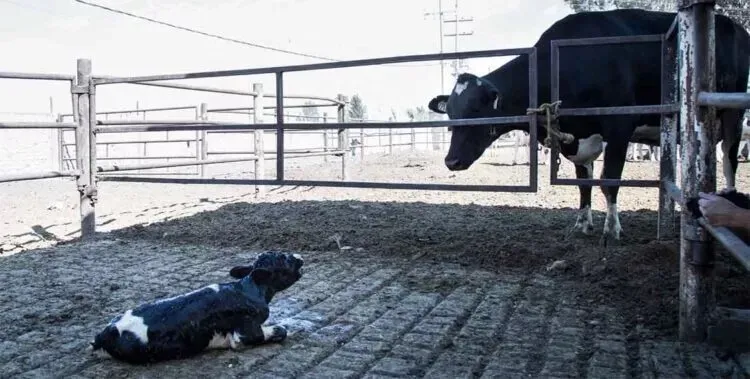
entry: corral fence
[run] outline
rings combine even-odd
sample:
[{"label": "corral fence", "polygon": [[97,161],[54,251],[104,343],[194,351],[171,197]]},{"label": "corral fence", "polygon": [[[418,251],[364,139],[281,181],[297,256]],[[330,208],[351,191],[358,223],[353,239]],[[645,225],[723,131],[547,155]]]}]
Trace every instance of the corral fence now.
[{"label": "corral fence", "polygon": [[[474,185],[347,181],[347,152],[351,151],[349,129],[402,129],[518,123],[529,123],[529,146],[537,146],[537,122],[549,120],[535,114],[475,119],[387,123],[379,122],[357,123],[347,118],[345,97],[336,98],[337,123],[286,123],[284,117],[284,73],[396,63],[518,55],[528,55],[529,109],[537,109],[537,51],[532,47],[526,48],[405,56],[303,65],[133,77],[92,77],[90,60],[79,59],[77,76],[44,74],[0,73],[2,78],[70,81],[73,98],[73,122],[0,123],[0,128],[50,128],[75,130],[76,169],[0,177],[0,182],[57,177],[76,177],[80,195],[81,233],[84,239],[95,234],[95,207],[97,196],[97,181],[199,184],[291,185],[367,188],[475,191],[537,192],[537,149],[529,149],[530,172],[528,185]],[[553,134],[551,174],[553,185],[579,185],[656,187],[660,189],[659,226],[671,224],[675,202],[681,205],[680,280],[680,339],[688,341],[702,341],[710,337],[711,328],[718,328],[728,319],[750,322],[749,311],[716,308],[714,296],[714,242],[719,242],[745,267],[750,270],[750,248],[728,229],[712,226],[703,219],[695,219],[684,206],[686,199],[697,196],[699,191],[711,192],[716,190],[716,169],[714,132],[716,107],[750,109],[750,93],[715,93],[715,51],[714,0],[681,0],[676,20],[664,35],[653,35],[552,41],[552,102],[559,100],[559,57],[561,47],[629,43],[662,43],[662,105],[570,109],[557,109],[558,116],[661,114],[661,181],[605,179],[563,179],[556,177],[559,166],[559,143]],[[101,134],[182,131],[248,131],[262,136],[263,130],[275,130],[276,179],[224,179],[106,176],[99,173],[184,165],[202,165],[222,163],[221,158],[181,163],[170,162],[156,165],[98,166],[97,140]],[[274,74],[276,81],[276,122],[267,124],[259,122],[215,122],[199,117],[195,120],[99,120],[96,111],[96,86],[124,83],[164,86],[158,81],[200,78]],[[342,181],[284,179],[284,162],[296,154],[285,154],[285,132],[336,129],[338,143],[336,153],[341,154]],[[676,186],[677,116],[683,128],[680,135],[682,152],[681,187]],[[261,88],[254,88],[254,110],[263,110]],[[265,154],[256,154],[252,157],[258,169],[266,161]],[[679,36],[677,51],[673,45],[676,30]],[[254,111],[255,119],[263,114]]]}]

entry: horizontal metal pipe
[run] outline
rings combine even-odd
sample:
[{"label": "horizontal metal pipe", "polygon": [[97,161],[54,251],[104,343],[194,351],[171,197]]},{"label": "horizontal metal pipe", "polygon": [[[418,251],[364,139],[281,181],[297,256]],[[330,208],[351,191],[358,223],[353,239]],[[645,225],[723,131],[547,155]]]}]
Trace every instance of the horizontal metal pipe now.
[{"label": "horizontal metal pipe", "polygon": [[[187,139],[153,140],[136,140],[114,141],[97,141],[97,146],[108,145],[133,144],[139,144],[146,143],[144,144],[159,143],[178,143],[193,142],[200,141],[200,138],[196,139],[195,138],[191,139]],[[70,143],[68,144],[63,144],[66,146],[74,146],[74,143]]]},{"label": "horizontal metal pipe", "polygon": [[71,75],[55,74],[33,73],[7,72],[0,72],[0,78],[7,79],[17,79],[40,80],[67,81],[74,81],[75,76]]},{"label": "horizontal metal pipe", "polygon": [[580,38],[574,39],[553,40],[550,42],[552,48],[569,46],[588,46],[599,45],[622,44],[639,43],[662,42],[663,34],[653,34],[651,35],[621,36],[609,37]]},{"label": "horizontal metal pipe", "polygon": [[[528,122],[530,116],[510,116],[505,117],[445,120],[437,121],[403,122],[342,123],[304,123],[284,124],[284,130],[313,130],[336,129],[378,129],[382,128],[393,129],[438,127],[483,125],[492,124],[515,124]],[[204,122],[178,121],[167,121],[163,124],[156,124],[146,125],[141,121],[128,121],[125,125],[104,128],[100,127],[95,128],[95,133],[113,133],[159,131],[171,131],[204,130],[208,131],[221,130],[276,130],[276,124],[255,124]],[[114,122],[123,123],[126,121],[111,121]]]},{"label": "horizontal metal pipe", "polygon": [[[181,110],[196,109],[198,106],[176,106],[174,107],[148,108],[138,109],[125,110],[111,111],[103,111],[97,112],[97,115],[122,114],[147,112],[164,111],[177,110]],[[74,115],[67,113],[65,114],[60,114],[60,117],[71,117]]]},{"label": "horizontal metal pipe", "polygon": [[97,157],[98,160],[146,160],[169,159],[197,159],[197,157],[193,155],[194,156],[143,156],[137,157],[139,156],[121,157]]},{"label": "horizontal metal pipe", "polygon": [[[310,153],[324,151],[324,147],[317,148],[311,148],[289,149],[285,149],[283,153]],[[207,152],[207,155],[226,155],[247,154],[255,154],[255,151],[217,151],[215,152]],[[276,151],[270,151],[266,150],[263,154],[276,154]]]},{"label": "horizontal metal pipe", "polygon": [[631,106],[611,107],[572,108],[559,108],[558,112],[559,116],[584,116],[607,115],[661,114],[669,114],[679,112],[679,105],[675,104],[668,104],[664,105]]},{"label": "horizontal metal pipe", "polygon": [[[258,159],[256,155],[246,157],[205,160],[199,161],[195,160],[186,162],[170,162],[143,164],[127,165],[118,165],[107,167],[97,167],[97,172],[106,172],[123,171],[147,169],[195,166],[201,166],[211,164],[234,163],[239,162],[254,161]],[[333,151],[316,153],[302,154],[295,154],[285,155],[285,159],[290,159],[339,154],[343,154],[345,152],[338,150],[340,151]],[[267,160],[272,160],[276,159],[276,156],[264,158]],[[137,157],[125,158],[128,159],[141,159]],[[196,157],[190,157],[188,158],[196,159]]]},{"label": "horizontal metal pipe", "polygon": [[253,75],[278,73],[331,69],[388,64],[429,61],[478,58],[529,54],[536,49],[532,48],[503,49],[431,54],[398,56],[323,63],[244,69],[187,73],[143,76],[122,78],[94,78],[95,84],[139,83],[153,81],[188,79]]},{"label": "horizontal metal pipe", "polygon": [[576,185],[574,186],[584,185],[604,187],[620,186],[621,187],[659,187],[661,181],[657,180],[635,180],[613,179],[574,179],[556,178],[551,181],[550,185]]},{"label": "horizontal metal pipe", "polygon": [[750,271],[750,247],[730,230],[724,227],[716,227],[710,224],[706,219],[701,217],[698,220],[701,225],[720,243],[730,252],[732,256],[744,266],[746,270]]},{"label": "horizontal metal pipe", "polygon": [[[238,90],[217,88],[215,87],[188,85],[184,84],[170,83],[133,82],[132,82],[124,82],[129,84],[150,86],[168,88],[190,90],[194,91],[216,93],[237,95],[246,96],[257,96],[257,92]],[[284,95],[284,99],[294,99],[317,100],[331,102],[335,105],[341,104],[338,100],[325,97],[310,95]],[[94,78],[103,80],[118,79],[118,77],[108,76],[96,76]],[[273,93],[264,93],[263,97],[275,98],[277,96]]]},{"label": "horizontal metal pipe", "polygon": [[12,182],[32,180],[51,178],[64,177],[74,177],[80,175],[80,171],[74,170],[76,171],[67,171],[63,172],[57,171],[40,172],[24,174],[16,174],[0,175],[0,183],[7,182]]},{"label": "horizontal metal pipe", "polygon": [[750,93],[740,92],[742,93],[728,93],[706,92],[699,92],[697,100],[698,104],[704,106],[712,106],[720,108],[743,109],[750,109]]},{"label": "horizontal metal pipe", "polygon": [[78,125],[74,123],[43,122],[0,122],[0,129],[75,129]]},{"label": "horizontal metal pipe", "polygon": [[490,185],[469,185],[447,184],[412,183],[357,182],[343,181],[290,180],[280,180],[271,179],[263,180],[241,179],[209,179],[187,178],[147,178],[120,176],[109,176],[100,178],[104,181],[133,182],[160,183],[189,184],[217,184],[240,185],[266,185],[289,186],[306,186],[352,188],[387,189],[417,190],[464,191],[491,192],[534,192],[530,186]]},{"label": "horizontal metal pipe", "polygon": [[683,198],[681,189],[677,186],[675,182],[671,181],[665,181],[665,188],[669,196],[673,200],[682,207],[684,206]]},{"label": "horizontal metal pipe", "polygon": [[[208,109],[207,112],[212,113],[228,113],[238,111],[248,111],[241,114],[251,113],[254,109],[253,107],[231,107],[229,108],[218,108]],[[333,107],[339,104],[299,104],[297,105],[285,105],[284,108],[300,108],[323,107]],[[275,109],[275,106],[264,106],[263,109]],[[324,118],[321,116],[312,116],[318,118]],[[330,119],[335,119],[335,117],[327,117]],[[302,117],[311,117],[309,116],[300,116]],[[289,115],[292,116],[298,116],[300,115]],[[268,114],[264,113],[264,115],[272,115]]]},{"label": "horizontal metal pipe", "polygon": [[[123,165],[116,165],[107,167],[97,166],[97,172],[106,172],[123,171],[147,169],[193,166],[199,166],[212,164],[231,163],[249,161],[253,161],[257,159],[257,157],[253,156],[252,157],[234,158],[221,159],[197,161],[197,160],[186,162],[174,162],[152,163],[143,164]],[[197,158],[193,157],[191,158],[195,159]]]}]

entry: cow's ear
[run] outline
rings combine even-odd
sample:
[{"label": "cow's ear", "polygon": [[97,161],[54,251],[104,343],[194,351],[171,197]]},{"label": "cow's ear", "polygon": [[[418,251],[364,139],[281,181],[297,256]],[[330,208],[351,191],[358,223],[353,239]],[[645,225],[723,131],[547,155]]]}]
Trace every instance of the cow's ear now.
[{"label": "cow's ear", "polygon": [[272,276],[272,272],[266,269],[259,269],[252,270],[251,275],[254,283],[261,285],[267,284],[269,283]]},{"label": "cow's ear", "polygon": [[449,96],[445,95],[439,95],[434,98],[429,102],[428,107],[431,110],[436,113],[445,114],[447,111],[447,103]]},{"label": "cow's ear", "polygon": [[229,275],[234,278],[239,279],[241,279],[245,277],[251,273],[253,269],[253,266],[235,266],[230,270]]}]

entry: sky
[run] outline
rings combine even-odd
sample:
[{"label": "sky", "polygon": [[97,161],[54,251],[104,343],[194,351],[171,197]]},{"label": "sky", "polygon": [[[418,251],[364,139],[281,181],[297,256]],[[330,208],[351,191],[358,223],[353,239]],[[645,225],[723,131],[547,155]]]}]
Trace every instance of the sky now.
[{"label": "sky", "polygon": [[[3,22],[0,28],[0,71],[75,74],[76,59],[91,58],[94,75],[130,76],[316,63],[322,60],[270,51],[195,34],[85,5],[72,0],[0,0],[0,12]],[[437,11],[438,0],[137,0],[90,0],[105,6],[179,25],[254,43],[342,60],[402,55],[438,53],[440,38],[438,17],[424,14]],[[406,108],[426,106],[431,98],[441,93],[439,62],[435,61],[387,66],[375,66],[285,74],[284,93],[334,97],[338,92],[350,96],[358,93],[367,105],[369,119],[387,119],[392,108],[401,116]],[[458,17],[473,17],[473,23],[461,23],[459,32],[472,31],[473,35],[459,38],[458,51],[527,47],[533,45],[543,30],[572,11],[562,0],[459,0]],[[242,96],[224,95],[123,84],[97,87],[97,107],[98,111],[152,107],[191,105],[206,102],[210,107],[248,106],[251,100]],[[52,95],[55,114],[71,112],[69,88],[65,83],[0,79],[0,112],[47,112]],[[266,92],[275,92],[273,75],[255,75],[224,78],[183,80],[178,83],[250,90],[253,82],[262,82]],[[466,71],[481,75],[505,62],[507,58],[468,59]],[[445,80],[446,92],[452,87],[450,62],[446,62]],[[443,39],[447,53],[454,50],[453,36]],[[442,0],[445,12],[454,10],[455,0]],[[290,99],[285,104],[298,104],[303,101]],[[445,24],[445,33],[452,31],[452,24]]]}]

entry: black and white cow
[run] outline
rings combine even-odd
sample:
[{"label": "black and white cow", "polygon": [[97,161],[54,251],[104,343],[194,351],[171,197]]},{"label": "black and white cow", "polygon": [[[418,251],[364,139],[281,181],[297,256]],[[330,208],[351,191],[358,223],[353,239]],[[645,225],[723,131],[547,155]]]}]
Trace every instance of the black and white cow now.
[{"label": "black and white cow", "polygon": [[115,317],[95,338],[91,345],[93,351],[102,349],[115,358],[126,362],[140,364],[192,357],[207,349],[239,349],[243,347],[283,341],[288,334],[282,325],[262,325],[269,317],[269,303],[275,294],[293,285],[302,275],[303,260],[299,255],[276,252],[263,252],[251,266],[236,266],[228,273],[238,281],[210,285],[185,294],[144,304]]},{"label": "black and white cow", "polygon": [[[627,44],[591,46],[568,46],[560,50],[559,70],[561,106],[568,108],[651,105],[661,103],[661,49],[658,43]],[[561,154],[574,164],[577,178],[593,178],[593,162],[604,151],[602,178],[620,179],[626,157],[629,142],[659,145],[660,115],[619,115],[611,116],[559,117],[560,130],[574,137],[573,143],[561,144]],[[450,95],[438,95],[430,101],[428,106],[433,112],[446,113],[452,119],[483,118],[526,114],[528,106],[528,56],[521,55],[482,77],[467,73],[459,75]],[[656,12],[632,9],[571,14],[556,22],[543,33],[536,44],[538,60],[538,104],[550,103],[550,40],[667,33],[677,13]],[[746,92],[750,53],[750,38],[744,29],[725,16],[716,15],[716,59],[718,92]],[[452,126],[451,145],[443,163],[451,170],[467,170],[496,138],[512,130],[528,130],[528,123],[506,125]],[[724,173],[729,187],[734,187],[743,110],[721,109],[717,114],[721,124],[724,155]],[[618,187],[601,187],[608,204],[603,237],[620,238],[621,230],[617,208]],[[588,234],[594,230],[591,212],[591,186],[580,186],[580,211],[575,227]],[[541,122],[538,127],[538,140],[543,141],[548,134]]]}]

